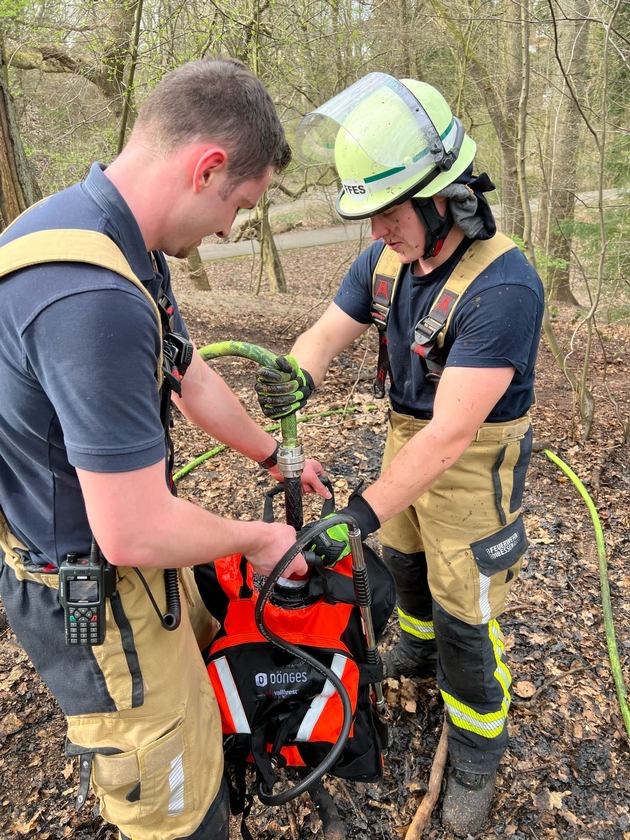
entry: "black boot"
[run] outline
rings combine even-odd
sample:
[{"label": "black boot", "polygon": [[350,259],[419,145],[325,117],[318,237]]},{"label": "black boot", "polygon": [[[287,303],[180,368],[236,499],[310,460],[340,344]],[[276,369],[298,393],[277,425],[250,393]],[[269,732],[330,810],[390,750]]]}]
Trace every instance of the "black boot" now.
[{"label": "black boot", "polygon": [[496,771],[487,774],[477,773],[451,768],[443,803],[442,814],[442,825],[459,837],[473,836],[479,832],[489,816],[495,789]]},{"label": "black boot", "polygon": [[435,639],[423,641],[402,632],[400,641],[392,649],[382,656],[383,665],[386,677],[397,679],[401,676],[410,677],[436,677],[437,649]]}]

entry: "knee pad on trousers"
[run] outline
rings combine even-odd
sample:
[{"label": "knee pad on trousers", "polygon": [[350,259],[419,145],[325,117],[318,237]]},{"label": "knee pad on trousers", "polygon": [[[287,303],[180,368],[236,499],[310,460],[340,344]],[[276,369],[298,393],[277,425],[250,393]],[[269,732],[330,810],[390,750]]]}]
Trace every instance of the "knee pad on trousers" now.
[{"label": "knee pad on trousers", "polygon": [[428,583],[428,575],[426,555],[423,551],[407,554],[398,551],[390,547],[383,546],[383,559],[390,569],[395,578],[398,602],[403,611],[410,615],[429,622],[432,617],[432,599]]}]

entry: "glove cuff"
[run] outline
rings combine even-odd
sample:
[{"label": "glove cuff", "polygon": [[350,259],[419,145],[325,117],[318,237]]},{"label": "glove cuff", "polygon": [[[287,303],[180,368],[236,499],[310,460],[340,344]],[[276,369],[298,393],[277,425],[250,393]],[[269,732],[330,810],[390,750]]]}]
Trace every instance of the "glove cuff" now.
[{"label": "glove cuff", "polygon": [[355,491],[350,496],[348,504],[345,509],[346,512],[355,518],[361,532],[362,541],[366,539],[368,535],[379,529],[381,524],[376,514],[370,505],[359,492]]}]

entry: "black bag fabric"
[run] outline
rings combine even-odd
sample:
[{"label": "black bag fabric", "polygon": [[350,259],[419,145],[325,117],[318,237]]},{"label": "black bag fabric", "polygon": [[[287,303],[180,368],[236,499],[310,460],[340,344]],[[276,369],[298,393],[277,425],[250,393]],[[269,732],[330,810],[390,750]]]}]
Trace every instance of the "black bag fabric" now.
[{"label": "black bag fabric", "polygon": [[[259,778],[270,791],[274,785],[276,767],[310,768],[319,765],[331,751],[343,727],[343,710],[339,693],[328,678],[303,659],[269,641],[256,626],[255,611],[262,582],[244,557],[234,555],[194,569],[197,583],[206,607],[222,625],[207,654],[208,671],[221,709],[226,763],[254,762]],[[375,781],[382,777],[382,753],[384,748],[371,686],[382,680],[382,667],[368,664],[361,612],[355,601],[351,554],[331,568],[313,567],[309,579],[299,587],[285,588],[278,582],[264,608],[265,626],[288,644],[306,652],[335,673],[347,691],[352,707],[352,725],[346,744],[328,773],[353,781]],[[378,640],[395,605],[395,585],[391,573],[373,551],[364,546],[365,562],[372,595],[371,611],[375,633]]]}]

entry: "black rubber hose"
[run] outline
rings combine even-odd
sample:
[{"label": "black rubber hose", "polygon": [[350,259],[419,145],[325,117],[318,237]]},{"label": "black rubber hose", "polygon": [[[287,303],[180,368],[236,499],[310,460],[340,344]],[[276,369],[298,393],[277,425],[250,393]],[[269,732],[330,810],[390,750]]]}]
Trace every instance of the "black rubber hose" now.
[{"label": "black rubber hose", "polygon": [[303,499],[301,483],[301,477],[284,478],[286,522],[290,525],[297,531],[301,530],[303,523]]},{"label": "black rubber hose", "polygon": [[258,629],[266,639],[280,648],[310,665],[334,686],[340,697],[343,713],[343,724],[338,738],[324,760],[297,784],[288,789],[277,794],[270,793],[262,782],[259,786],[259,798],[263,804],[272,805],[284,804],[307,790],[325,774],[334,764],[346,745],[353,719],[352,705],[346,688],[335,673],[310,654],[273,633],[267,626],[264,619],[264,610],[274,586],[295,557],[312,542],[313,536],[338,524],[345,524],[357,528],[355,520],[349,516],[337,514],[310,527],[283,556],[267,579],[259,594],[255,610],[255,618]]}]

